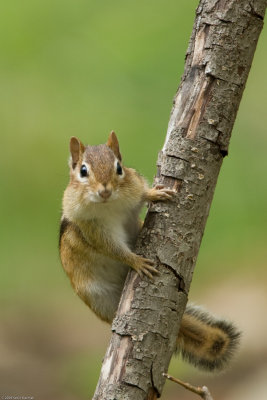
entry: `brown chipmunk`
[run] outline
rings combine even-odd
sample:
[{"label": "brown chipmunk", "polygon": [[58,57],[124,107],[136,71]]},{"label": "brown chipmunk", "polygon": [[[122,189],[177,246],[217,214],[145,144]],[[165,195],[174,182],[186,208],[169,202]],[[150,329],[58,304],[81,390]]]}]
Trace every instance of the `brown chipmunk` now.
[{"label": "brown chipmunk", "polygon": [[[107,143],[96,146],[84,146],[77,138],[72,137],[70,141],[70,181],[64,193],[63,202],[63,213],[61,221],[59,245],[62,264],[68,276],[75,291],[81,298],[102,320],[111,323],[116,312],[127,273],[131,266],[141,276],[145,275],[150,278],[157,272],[152,261],[138,255],[131,251],[134,247],[138,233],[142,225],[138,217],[141,209],[145,202],[156,201],[165,201],[173,198],[174,192],[161,186],[149,188],[144,178],[133,169],[123,166],[117,138],[114,132],[110,133]],[[177,341],[177,346],[183,357],[195,365],[208,370],[221,370],[228,362],[238,342],[240,334],[232,324],[223,320],[217,320],[199,307],[188,305],[184,314],[179,335]]]}]

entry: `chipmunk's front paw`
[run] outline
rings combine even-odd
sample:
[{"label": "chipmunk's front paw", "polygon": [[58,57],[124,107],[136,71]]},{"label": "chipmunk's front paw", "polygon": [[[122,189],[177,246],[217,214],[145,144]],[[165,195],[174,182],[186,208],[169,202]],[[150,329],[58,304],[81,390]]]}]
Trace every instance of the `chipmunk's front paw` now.
[{"label": "chipmunk's front paw", "polygon": [[173,199],[174,196],[176,192],[173,190],[165,188],[164,185],[156,185],[156,186],[150,189],[148,193],[148,200],[153,201],[164,201]]},{"label": "chipmunk's front paw", "polygon": [[145,275],[151,279],[151,280],[155,279],[153,278],[153,274],[159,274],[159,273],[154,267],[154,261],[140,256],[137,256],[137,257],[133,266],[133,267],[139,275],[140,276],[143,278],[144,276]]}]

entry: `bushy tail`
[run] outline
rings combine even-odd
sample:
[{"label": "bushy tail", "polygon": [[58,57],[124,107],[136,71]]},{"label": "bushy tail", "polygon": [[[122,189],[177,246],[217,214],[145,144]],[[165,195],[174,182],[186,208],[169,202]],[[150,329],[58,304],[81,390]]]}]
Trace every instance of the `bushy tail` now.
[{"label": "bushy tail", "polygon": [[180,330],[177,341],[177,349],[181,354],[184,359],[199,368],[211,371],[219,371],[225,368],[228,364],[239,343],[240,333],[232,323],[224,320],[217,319],[199,306],[188,305],[184,314]]}]

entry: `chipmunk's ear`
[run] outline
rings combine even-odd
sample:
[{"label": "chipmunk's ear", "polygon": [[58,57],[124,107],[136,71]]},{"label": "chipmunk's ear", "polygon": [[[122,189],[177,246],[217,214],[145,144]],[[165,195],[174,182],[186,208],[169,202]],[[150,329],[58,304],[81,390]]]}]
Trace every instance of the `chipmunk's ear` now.
[{"label": "chipmunk's ear", "polygon": [[112,148],[111,149],[114,153],[117,158],[118,158],[120,162],[122,158],[120,152],[119,147],[119,143],[116,135],[114,131],[111,131],[110,135],[109,135],[107,143],[106,143],[108,147]]},{"label": "chipmunk's ear", "polygon": [[85,148],[85,147],[81,141],[75,137],[71,137],[70,142],[71,163],[73,169],[75,168],[78,162],[80,155],[84,152]]}]

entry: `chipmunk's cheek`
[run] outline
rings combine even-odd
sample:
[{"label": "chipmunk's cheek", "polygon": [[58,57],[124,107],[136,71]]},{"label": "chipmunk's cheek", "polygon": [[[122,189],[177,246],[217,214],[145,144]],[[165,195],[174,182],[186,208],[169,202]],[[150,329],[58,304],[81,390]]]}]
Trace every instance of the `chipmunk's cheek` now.
[{"label": "chipmunk's cheek", "polygon": [[116,191],[113,191],[110,197],[110,200],[117,200],[119,197],[119,191],[115,190]]}]

